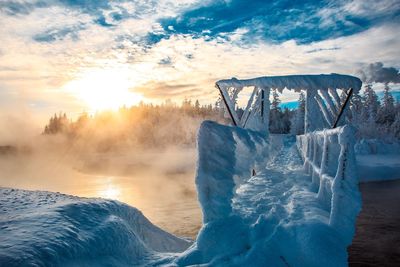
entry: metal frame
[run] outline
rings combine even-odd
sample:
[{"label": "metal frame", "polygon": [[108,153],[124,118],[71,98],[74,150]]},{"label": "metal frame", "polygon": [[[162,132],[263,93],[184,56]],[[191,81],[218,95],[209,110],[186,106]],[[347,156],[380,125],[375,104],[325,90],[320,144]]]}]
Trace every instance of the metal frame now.
[{"label": "metal frame", "polygon": [[337,127],[338,122],[339,122],[342,115],[351,97],[353,93],[353,88],[350,88],[349,92],[347,94],[345,101],[341,107],[338,115],[337,116],[335,121],[332,127],[332,129]]}]

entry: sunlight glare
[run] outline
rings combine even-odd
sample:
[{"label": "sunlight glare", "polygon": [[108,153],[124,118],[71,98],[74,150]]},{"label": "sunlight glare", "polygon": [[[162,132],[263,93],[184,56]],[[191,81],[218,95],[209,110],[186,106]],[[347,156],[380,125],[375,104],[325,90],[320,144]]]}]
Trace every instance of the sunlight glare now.
[{"label": "sunlight glare", "polygon": [[112,185],[108,185],[108,187],[103,190],[99,192],[100,197],[108,199],[116,199],[118,200],[121,194],[120,189]]},{"label": "sunlight glare", "polygon": [[64,88],[71,93],[77,98],[85,103],[85,104],[92,112],[102,110],[109,110],[107,109],[115,110],[124,105],[129,106],[137,104],[142,100],[142,95],[129,90],[134,86],[134,81],[132,81],[132,73],[125,69],[92,69],[83,72],[74,80],[68,83]]}]

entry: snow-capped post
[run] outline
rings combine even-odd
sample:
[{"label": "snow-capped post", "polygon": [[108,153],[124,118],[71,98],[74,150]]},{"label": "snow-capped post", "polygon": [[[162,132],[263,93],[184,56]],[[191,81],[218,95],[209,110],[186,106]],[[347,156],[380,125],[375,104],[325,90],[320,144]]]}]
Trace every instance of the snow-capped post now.
[{"label": "snow-capped post", "polygon": [[322,131],[316,131],[297,136],[297,147],[304,161],[305,171],[311,176],[314,189],[318,193],[317,198],[323,206],[327,208],[330,212],[330,225],[339,230],[345,229],[346,233],[343,236],[354,236],[347,233],[354,230],[353,220],[358,212],[360,200],[356,188],[358,180],[354,151],[354,131],[351,126],[347,125],[333,129],[326,129]]},{"label": "snow-capped post", "polygon": [[361,208],[361,198],[360,193],[357,188],[358,186],[358,176],[354,148],[354,130],[350,125],[346,125],[340,128],[338,139],[340,146],[340,152],[337,170],[332,186],[332,204],[330,218],[330,225],[335,228],[347,244],[351,244],[352,238],[354,234],[355,228],[354,224],[355,218]]},{"label": "snow-capped post", "polygon": [[349,92],[347,94],[345,101],[341,107],[341,108],[332,127],[332,128],[336,128],[338,123],[339,122],[342,115],[353,93],[353,88],[350,88]]}]

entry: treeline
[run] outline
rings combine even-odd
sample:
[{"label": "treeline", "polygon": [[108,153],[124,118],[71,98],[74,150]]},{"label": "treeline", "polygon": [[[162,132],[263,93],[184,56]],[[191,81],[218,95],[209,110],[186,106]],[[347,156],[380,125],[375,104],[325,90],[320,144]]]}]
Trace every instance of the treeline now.
[{"label": "treeline", "polygon": [[[366,84],[361,93],[354,93],[350,101],[349,108],[346,113],[346,121],[356,127],[357,131],[357,139],[381,139],[389,141],[400,139],[400,102],[394,100],[390,87],[386,83],[384,90],[382,99],[380,101],[371,84]],[[295,110],[294,115],[291,120],[291,133],[296,134],[304,134],[305,97],[301,92],[298,102],[299,104],[298,109]],[[343,91],[340,97],[341,105],[345,101],[346,93]]]},{"label": "treeline", "polygon": [[384,90],[382,99],[380,101],[371,84],[365,84],[362,95],[356,94],[351,98],[349,117],[350,122],[358,129],[357,135],[358,139],[363,138],[369,139],[374,138],[389,140],[400,139],[400,102],[395,100],[390,91],[390,87],[386,83]]},{"label": "treeline", "polygon": [[123,107],[115,111],[104,111],[91,115],[84,113],[75,120],[68,119],[66,114],[56,114],[51,117],[43,132],[46,135],[53,135],[57,134],[65,136],[68,140],[73,141],[77,144],[100,151],[107,151],[115,149],[128,148],[133,146],[138,147],[165,147],[169,145],[192,145],[195,143],[197,131],[200,124],[203,120],[208,119],[225,123],[225,120],[219,110],[211,105],[200,105],[199,101],[184,100],[180,106],[168,101],[160,105],[140,103],[139,105],[130,107]]},{"label": "treeline", "polygon": [[[98,151],[106,151],[134,146],[139,147],[165,147],[170,145],[191,146],[195,144],[197,131],[201,122],[207,119],[227,124],[231,122],[220,105],[200,105],[199,101],[184,100],[182,104],[178,105],[168,101],[160,105],[146,104],[142,103],[136,106],[128,107],[123,107],[116,111],[104,111],[91,115],[84,113],[75,120],[68,119],[66,114],[55,114],[44,128],[44,134],[49,135],[59,134],[65,136],[67,140],[74,141],[80,146]],[[367,84],[361,94],[355,93],[350,102],[350,109],[347,113],[347,120],[357,128],[357,138],[376,138],[388,140],[400,139],[400,103],[395,101],[387,84],[385,88],[383,98],[379,100],[371,85]],[[270,110],[269,128],[271,133],[282,134],[304,134],[305,96],[302,91],[299,96],[297,109],[291,110],[286,108],[282,109],[278,93],[273,89]],[[340,96],[343,103],[346,94],[344,93]]]}]

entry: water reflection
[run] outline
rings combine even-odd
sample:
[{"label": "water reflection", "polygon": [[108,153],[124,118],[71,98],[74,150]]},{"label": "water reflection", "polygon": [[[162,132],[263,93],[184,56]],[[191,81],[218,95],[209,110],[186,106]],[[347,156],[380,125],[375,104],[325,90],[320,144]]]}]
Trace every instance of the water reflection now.
[{"label": "water reflection", "polygon": [[[100,165],[94,161],[76,166],[57,159],[32,155],[0,157],[0,186],[36,190],[45,190],[75,195],[83,197],[99,197],[121,201],[137,208],[156,225],[168,231],[181,236],[195,237],[201,224],[201,213],[198,203],[194,182],[195,156],[196,152],[193,148],[182,151],[166,151],[156,154],[136,155],[132,157],[121,155],[107,156],[109,158],[99,157]],[[145,159],[146,164],[142,164],[139,159]]]},{"label": "water reflection", "polygon": [[106,177],[107,183],[106,188],[102,190],[99,191],[98,195],[103,198],[110,199],[120,200],[121,192],[119,187],[115,186],[112,182],[112,177],[108,177],[107,179]]}]

